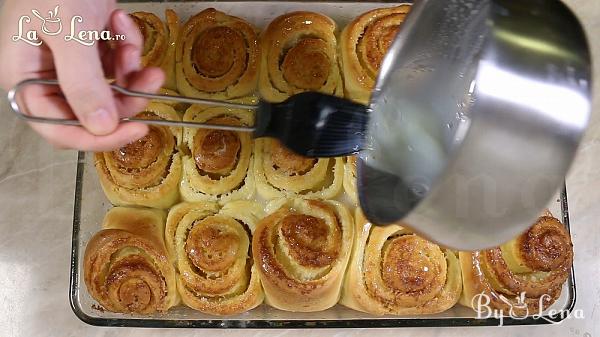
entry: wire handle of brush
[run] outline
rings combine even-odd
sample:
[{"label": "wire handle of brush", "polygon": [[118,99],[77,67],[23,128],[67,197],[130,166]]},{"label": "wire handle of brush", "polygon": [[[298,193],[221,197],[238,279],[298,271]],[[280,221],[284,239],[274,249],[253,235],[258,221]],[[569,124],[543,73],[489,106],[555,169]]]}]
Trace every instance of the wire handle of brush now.
[{"label": "wire handle of brush", "polygon": [[[8,91],[7,97],[10,105],[17,117],[28,122],[60,125],[83,126],[78,119],[70,119],[54,118],[35,116],[27,113],[26,104],[19,104],[19,98],[18,94],[22,91],[24,87],[31,85],[45,85],[60,86],[58,80],[54,79],[26,79],[15,85],[12,89]],[[191,104],[199,104],[211,106],[217,106],[235,109],[257,110],[260,105],[253,105],[227,102],[215,100],[157,94],[152,94],[129,90],[113,83],[109,85],[113,91],[123,95],[154,100],[175,102]],[[154,120],[131,117],[129,118],[122,118],[119,122],[136,122],[151,125],[159,125],[177,127],[186,127],[208,129],[215,129],[228,131],[249,132],[255,132],[256,128],[252,127],[212,124],[208,124],[193,122],[167,120]]]}]

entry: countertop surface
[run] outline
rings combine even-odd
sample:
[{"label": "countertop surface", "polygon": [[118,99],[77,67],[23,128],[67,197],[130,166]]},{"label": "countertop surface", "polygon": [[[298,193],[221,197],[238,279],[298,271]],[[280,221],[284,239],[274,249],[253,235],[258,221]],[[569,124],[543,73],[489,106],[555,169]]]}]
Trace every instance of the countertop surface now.
[{"label": "countertop surface", "polygon": [[[595,85],[592,123],[567,180],[574,246],[577,287],[576,309],[581,310],[585,319],[567,319],[560,324],[537,327],[486,328],[438,328],[365,330],[361,329],[343,330],[191,330],[100,328],[87,325],[79,320],[70,309],[68,296],[73,202],[77,156],[75,151],[57,151],[42,140],[24,123],[15,119],[9,111],[5,100],[0,101],[0,113],[3,121],[0,126],[0,337],[20,336],[170,336],[222,335],[233,336],[317,336],[328,335],[361,336],[376,333],[380,336],[477,336],[553,336],[600,337],[600,231],[598,227],[600,215],[600,85]],[[600,78],[600,0],[568,0],[567,2],[583,22],[592,45],[595,62],[595,80]]]}]

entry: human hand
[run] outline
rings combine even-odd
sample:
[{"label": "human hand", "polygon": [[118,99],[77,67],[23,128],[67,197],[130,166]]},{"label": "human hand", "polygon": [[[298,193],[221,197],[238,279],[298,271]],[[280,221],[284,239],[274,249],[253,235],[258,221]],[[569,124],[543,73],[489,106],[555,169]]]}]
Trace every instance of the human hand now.
[{"label": "human hand", "polygon": [[[132,90],[147,92],[157,92],[164,80],[164,73],[158,68],[141,68],[140,63],[143,41],[140,33],[132,19],[123,10],[117,10],[115,0],[59,0],[58,4],[64,28],[61,34],[51,36],[41,32],[41,22],[31,13],[34,8],[45,14],[49,3],[44,0],[5,0],[0,17],[0,85],[5,91],[26,78],[58,78],[63,96],[56,86],[28,86],[23,89],[22,96],[30,115],[55,118],[78,118],[84,127],[31,123],[31,127],[56,147],[93,151],[105,151],[114,149],[143,137],[148,131],[147,126],[137,123],[119,123],[119,118],[132,116],[143,109],[148,102],[144,99],[114,95],[104,78],[114,78],[118,84]],[[76,26],[78,30],[104,31],[109,27],[113,34],[125,35],[125,40],[117,41],[113,49],[106,41],[98,41],[91,47],[72,41],[65,41],[64,37],[69,35],[69,25],[71,18],[79,14],[84,20]],[[35,29],[43,44],[38,47],[21,41],[13,41],[11,37],[17,33],[17,25],[22,14],[31,17],[31,29]]]}]

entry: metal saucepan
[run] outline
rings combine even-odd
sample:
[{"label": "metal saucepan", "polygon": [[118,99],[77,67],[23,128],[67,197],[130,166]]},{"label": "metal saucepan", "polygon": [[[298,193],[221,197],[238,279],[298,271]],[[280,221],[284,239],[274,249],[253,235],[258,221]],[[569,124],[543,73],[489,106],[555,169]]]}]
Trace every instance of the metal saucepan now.
[{"label": "metal saucepan", "polygon": [[416,1],[383,63],[371,101],[372,116],[368,127],[366,148],[360,155],[358,166],[358,186],[360,203],[368,219],[379,225],[404,221],[421,234],[448,247],[473,250],[491,247],[509,240],[530,226],[562,185],[587,125],[590,114],[591,68],[590,53],[582,27],[569,9],[557,0],[422,0]]}]

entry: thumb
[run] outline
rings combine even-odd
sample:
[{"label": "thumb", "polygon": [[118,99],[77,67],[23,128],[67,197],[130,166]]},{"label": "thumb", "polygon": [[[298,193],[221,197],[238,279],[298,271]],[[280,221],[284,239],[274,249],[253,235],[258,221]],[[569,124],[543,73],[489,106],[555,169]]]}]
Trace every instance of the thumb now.
[{"label": "thumb", "polygon": [[118,113],[112,91],[105,79],[97,43],[92,46],[88,46],[77,43],[57,42],[59,43],[50,45],[53,55],[58,79],[63,93],[73,112],[87,130],[91,133],[97,135],[106,135],[112,133],[117,128],[119,121]]}]

